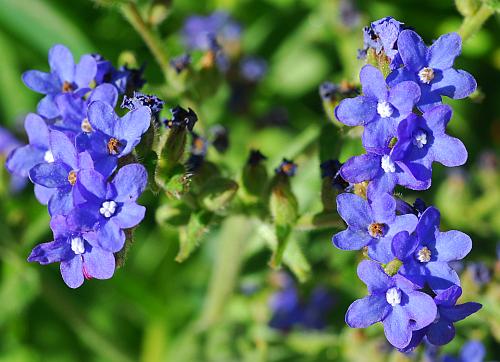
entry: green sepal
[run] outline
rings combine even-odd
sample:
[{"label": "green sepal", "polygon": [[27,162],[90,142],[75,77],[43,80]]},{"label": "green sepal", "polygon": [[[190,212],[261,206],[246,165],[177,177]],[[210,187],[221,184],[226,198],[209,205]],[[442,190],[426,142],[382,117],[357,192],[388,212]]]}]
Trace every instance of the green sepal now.
[{"label": "green sepal", "polygon": [[190,218],[191,210],[183,203],[167,203],[160,206],[156,211],[155,215],[156,221],[159,225],[172,226],[180,226],[188,224]]},{"label": "green sepal", "polygon": [[260,163],[256,165],[246,164],[243,170],[241,180],[242,188],[247,196],[253,200],[251,201],[256,201],[264,197],[268,187],[268,173],[266,167]]},{"label": "green sepal", "polygon": [[225,209],[230,203],[236,194],[239,187],[235,181],[225,178],[213,178],[205,184],[199,196],[200,204],[206,209],[213,212],[219,212]]},{"label": "green sepal", "polygon": [[175,259],[178,262],[184,262],[199,245],[203,236],[209,231],[209,225],[213,218],[213,214],[209,212],[203,211],[201,212],[191,214],[188,224],[184,227],[180,228],[179,237],[179,251]]}]

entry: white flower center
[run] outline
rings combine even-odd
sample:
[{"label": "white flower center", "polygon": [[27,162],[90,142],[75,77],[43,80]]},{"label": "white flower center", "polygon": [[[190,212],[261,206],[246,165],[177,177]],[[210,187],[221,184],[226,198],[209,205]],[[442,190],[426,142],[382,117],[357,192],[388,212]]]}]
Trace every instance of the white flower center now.
[{"label": "white flower center", "polygon": [[417,258],[421,263],[428,262],[430,261],[431,257],[431,251],[426,247],[424,247],[420,249],[417,254]]},{"label": "white flower center", "polygon": [[423,131],[419,131],[414,135],[412,143],[419,148],[423,148],[423,146],[427,144],[427,134]]},{"label": "white flower center", "polygon": [[76,255],[79,255],[84,253],[85,251],[84,242],[82,238],[80,237],[73,237],[71,240],[71,248]]},{"label": "white flower center", "polygon": [[434,78],[434,71],[432,68],[428,67],[424,67],[419,71],[418,76],[421,82],[427,84],[429,84]]},{"label": "white flower center", "polygon": [[388,289],[386,293],[386,300],[390,305],[395,306],[400,304],[401,302],[401,291],[397,288],[393,287],[393,288]]},{"label": "white flower center", "polygon": [[396,169],[394,162],[391,160],[389,155],[383,155],[381,159],[381,166],[383,170],[387,173],[393,173],[397,170]]},{"label": "white flower center", "polygon": [[114,215],[115,211],[116,211],[117,205],[114,201],[104,201],[99,211],[101,215],[106,216],[104,217],[109,218]]},{"label": "white flower center", "polygon": [[47,150],[44,155],[44,161],[48,163],[53,163],[55,161],[52,153],[50,150]]},{"label": "white flower center", "polygon": [[83,132],[87,133],[91,133],[93,129],[89,122],[87,118],[86,118],[82,121],[81,126],[81,128]]},{"label": "white flower center", "polygon": [[381,116],[379,117],[385,118],[390,117],[393,113],[393,108],[390,103],[386,102],[387,101],[382,101],[377,104],[377,113]]}]

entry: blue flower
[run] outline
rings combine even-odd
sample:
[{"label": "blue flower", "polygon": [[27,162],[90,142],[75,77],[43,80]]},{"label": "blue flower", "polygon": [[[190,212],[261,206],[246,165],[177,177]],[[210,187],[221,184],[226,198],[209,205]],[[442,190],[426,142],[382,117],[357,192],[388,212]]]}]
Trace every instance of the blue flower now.
[{"label": "blue flower", "polygon": [[399,232],[393,239],[392,248],[393,254],[404,263],[398,272],[423,289],[427,284],[434,292],[439,293],[455,285],[460,287],[460,280],[455,271],[449,266],[448,262],[462,259],[469,253],[472,247],[472,242],[469,236],[459,231],[453,230],[445,232],[439,232],[440,212],[435,207],[429,207],[421,216],[417,226],[415,235],[410,235],[406,232]]},{"label": "blue flower", "polygon": [[296,172],[297,166],[294,162],[285,158],[283,158],[283,159],[279,166],[275,169],[275,173],[278,174],[282,174],[290,177],[294,176]]},{"label": "blue flower", "polygon": [[452,110],[450,106],[446,105],[439,105],[426,112],[421,116],[413,114],[399,124],[397,137],[398,141],[395,146],[393,153],[398,154],[405,158],[406,162],[414,167],[420,165],[426,169],[426,173],[430,174],[432,170],[431,166],[434,161],[438,162],[448,167],[462,166],[467,160],[467,151],[462,142],[458,139],[450,136],[445,133],[446,127],[451,118]]},{"label": "blue flower", "polygon": [[143,220],[146,211],[145,207],[137,204],[137,200],[147,186],[147,172],[141,164],[129,164],[119,169],[112,181],[108,183],[104,176],[94,170],[84,170],[79,173],[79,189],[84,200],[72,213],[73,217],[96,232],[91,235],[90,243],[110,252],[117,252],[122,249],[125,242],[125,235],[123,230],[135,227]]},{"label": "blue flower", "polygon": [[339,104],[335,110],[335,115],[339,121],[349,126],[357,126],[361,125],[365,127],[362,140],[365,148],[370,149],[387,147],[392,138],[396,136],[397,127],[402,120],[412,113],[413,108],[420,97],[420,90],[418,85],[413,82],[401,82],[388,89],[386,82],[381,72],[376,68],[370,65],[365,65],[361,70],[360,75],[360,79],[362,87],[363,95],[353,98],[345,99]]},{"label": "blue flower", "polygon": [[418,291],[418,287],[400,275],[389,277],[376,262],[365,260],[358,265],[358,276],[367,286],[370,294],[365,298],[356,300],[349,308],[346,315],[346,323],[353,328],[364,328],[378,322],[383,322],[386,337],[391,344],[397,348],[404,348],[410,343],[413,331],[424,328],[434,321],[437,313],[436,305],[430,296],[422,292]]},{"label": "blue flower", "polygon": [[487,284],[491,281],[491,276],[492,278],[491,272],[488,267],[484,262],[477,262],[473,263],[470,263],[467,267],[467,271],[470,273],[475,284],[481,287]]},{"label": "blue flower", "polygon": [[75,64],[72,54],[64,45],[55,45],[49,51],[49,63],[51,71],[47,73],[35,70],[31,70],[24,73],[22,77],[24,83],[32,90],[47,95],[39,102],[37,110],[39,114],[48,119],[56,118],[60,113],[55,102],[55,97],[60,94],[65,93],[74,93],[81,97],[90,90],[90,84],[95,78],[97,71],[97,67],[95,59],[90,55],[86,55],[82,56],[79,63]]},{"label": "blue flower", "polygon": [[472,302],[456,305],[458,299],[462,293],[462,289],[457,286],[453,286],[437,294],[434,298],[438,311],[436,319],[432,324],[418,331],[414,331],[411,342],[404,350],[404,352],[410,351],[417,347],[425,336],[430,344],[441,346],[448,343],[455,337],[455,329],[453,323],[457,322],[464,319],[470,315],[478,311],[482,306],[481,304]]},{"label": "blue flower", "polygon": [[60,266],[61,274],[65,283],[71,288],[77,288],[82,285],[85,279],[95,278],[100,279],[108,279],[112,277],[115,269],[115,259],[113,253],[102,249],[94,243],[90,237],[91,233],[82,231],[80,227],[68,218],[61,215],[53,217],[50,224],[54,234],[54,240],[50,242],[37,245],[32,251],[28,259],[29,262],[37,262],[43,265],[56,262],[61,262]]},{"label": "blue flower", "polygon": [[142,135],[149,129],[151,122],[151,110],[147,107],[143,106],[133,111],[128,112],[126,115],[120,118],[115,113],[112,106],[101,101],[93,101],[88,108],[88,119],[92,132],[79,134],[76,139],[77,148],[81,151],[88,151],[95,163],[95,169],[105,176],[109,176],[115,169],[117,165],[118,159],[131,153],[135,147],[140,141]]},{"label": "blue flower", "polygon": [[166,119],[162,122],[166,125],[165,126],[169,128],[176,127],[186,127],[190,131],[192,131],[198,119],[196,113],[190,108],[187,110],[180,106],[177,106],[170,110],[172,115],[172,119]]},{"label": "blue flower", "polygon": [[191,63],[191,56],[188,54],[182,54],[178,56],[171,59],[169,63],[171,67],[175,70],[177,74],[179,74],[184,70],[188,68]]},{"label": "blue flower", "polygon": [[[9,155],[6,161],[6,167],[9,172],[14,175],[21,178],[27,178],[31,169],[35,166],[42,163],[50,163],[55,161],[49,145],[49,129],[45,121],[38,115],[30,113],[25,119],[25,129],[29,140],[29,144],[14,149]],[[54,192],[52,189],[48,189],[40,185],[35,184],[35,194],[40,203],[47,204],[49,200]]]},{"label": "blue flower", "polygon": [[476,341],[472,340],[474,341],[470,341],[463,345],[459,356],[455,358],[449,355],[443,356],[443,362],[483,362],[486,355],[486,351],[484,345],[480,341]]},{"label": "blue flower", "polygon": [[248,81],[253,83],[259,81],[263,78],[266,73],[267,69],[267,65],[266,61],[260,58],[251,57],[247,57],[242,60],[240,66],[240,72],[243,78]]},{"label": "blue flower", "polygon": [[337,209],[341,217],[347,224],[347,229],[334,235],[332,240],[335,246],[343,250],[359,250],[368,245],[368,252],[370,257],[382,263],[389,263],[394,257],[391,251],[392,238],[401,231],[414,232],[418,221],[415,215],[411,214],[395,216],[395,199],[389,195],[382,195],[370,203],[359,196],[348,193],[337,195]]},{"label": "blue flower", "polygon": [[476,90],[476,82],[472,75],[465,71],[452,68],[455,59],[461,52],[461,37],[456,33],[451,33],[440,36],[429,49],[417,33],[411,30],[403,30],[399,36],[397,44],[404,66],[393,71],[387,78],[388,84],[392,86],[405,81],[413,81],[418,83],[421,89],[421,96],[417,105],[420,110],[425,111],[441,103],[441,96],[447,96],[454,99],[463,99]]},{"label": "blue flower", "polygon": [[88,152],[78,153],[72,141],[63,133],[59,131],[53,130],[48,135],[51,153],[53,158],[52,162],[46,162],[40,163],[30,169],[29,176],[32,182],[38,185],[54,190],[48,202],[49,211],[50,215],[67,215],[80,200],[79,192],[74,187],[78,180],[80,171],[86,169],[93,169],[93,160]]},{"label": "blue flower", "polygon": [[402,63],[398,51],[397,42],[400,32],[405,29],[404,23],[398,21],[391,17],[386,17],[373,22],[368,26],[363,29],[364,48],[363,51],[366,52],[369,48],[373,48],[378,55],[383,51],[386,56],[388,57],[391,62],[390,65],[391,69],[397,69]]},{"label": "blue flower", "polygon": [[54,121],[51,125],[52,128],[60,130],[72,135],[75,137],[80,133],[90,133],[92,128],[88,120],[88,115],[87,113],[89,104],[95,101],[100,101],[110,105],[111,107],[115,108],[118,97],[118,92],[115,86],[114,85],[107,83],[97,86],[86,99],[72,95],[74,94],[61,94],[56,97],[56,103],[61,113],[61,118]]},{"label": "blue flower", "polygon": [[157,114],[163,109],[164,101],[153,95],[148,95],[138,92],[134,92],[133,96],[131,97],[124,96],[121,106],[121,108],[125,108],[131,110],[135,110],[143,106],[148,106],[153,114]]}]

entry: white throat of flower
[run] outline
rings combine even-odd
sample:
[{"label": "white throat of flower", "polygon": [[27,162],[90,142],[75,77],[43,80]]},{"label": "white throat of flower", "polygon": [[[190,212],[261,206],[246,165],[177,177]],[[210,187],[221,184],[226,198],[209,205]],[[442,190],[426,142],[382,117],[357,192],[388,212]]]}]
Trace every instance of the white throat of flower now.
[{"label": "white throat of flower", "polygon": [[107,218],[109,218],[114,215],[116,211],[117,205],[114,201],[110,200],[112,201],[107,201],[103,202],[100,209],[99,210],[100,214]]},{"label": "white throat of flower", "polygon": [[417,254],[417,258],[421,263],[425,263],[430,261],[432,254],[430,250],[425,246],[419,250]]},{"label": "white throat of flower", "polygon": [[385,173],[393,173],[396,171],[396,167],[394,162],[391,160],[389,155],[383,155],[381,159],[381,166]]},{"label": "white throat of flower", "polygon": [[51,151],[49,150],[47,150],[44,155],[44,161],[48,163],[53,163],[55,161],[54,158],[54,157]]},{"label": "white throat of flower", "polygon": [[414,134],[413,138],[412,143],[420,149],[424,147],[427,143],[427,134],[423,131],[421,130]]},{"label": "white throat of flower", "polygon": [[382,101],[377,104],[377,113],[383,118],[391,117],[393,113],[393,108],[391,104],[385,101]]},{"label": "white throat of flower", "polygon": [[73,252],[77,255],[83,254],[85,251],[84,242],[82,238],[78,236],[76,237],[72,237],[71,240],[71,248]]},{"label": "white throat of flower", "polygon": [[386,293],[386,301],[393,307],[400,304],[401,302],[401,292],[398,288],[394,287],[389,289],[388,289]]},{"label": "white throat of flower", "polygon": [[434,78],[435,77],[433,68],[428,67],[424,67],[419,71],[418,76],[421,82],[427,84],[429,84]]}]

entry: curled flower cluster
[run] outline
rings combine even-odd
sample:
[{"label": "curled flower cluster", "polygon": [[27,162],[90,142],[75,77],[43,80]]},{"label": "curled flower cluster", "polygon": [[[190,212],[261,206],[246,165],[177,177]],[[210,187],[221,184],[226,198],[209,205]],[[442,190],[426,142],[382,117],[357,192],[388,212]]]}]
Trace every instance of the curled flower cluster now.
[{"label": "curled flower cluster", "polygon": [[11,174],[29,178],[35,185],[36,198],[43,204],[47,204],[51,219],[50,226],[54,234],[54,240],[35,247],[27,260],[44,264],[59,262],[62,276],[66,284],[72,288],[80,287],[86,278],[108,279],[113,275],[115,268],[115,254],[124,247],[127,232],[142,222],[146,209],[136,203],[147,184],[147,172],[143,166],[134,162],[133,151],[151,124],[152,116],[163,102],[136,92],[132,98],[124,98],[124,105],[131,110],[121,118],[114,111],[119,97],[143,84],[139,73],[124,68],[117,70],[107,61],[97,55],[84,55],[76,65],[70,51],[62,45],[56,45],[49,50],[50,73],[33,70],[23,73],[23,81],[31,89],[46,96],[38,104],[37,114],[29,114],[24,121],[30,144],[15,149],[9,155],[6,165]]},{"label": "curled flower cluster", "polygon": [[365,198],[351,193],[340,194],[337,198],[337,210],[347,225],[347,229],[333,236],[334,245],[343,250],[364,250],[371,260],[363,260],[358,267],[358,276],[367,286],[369,295],[353,303],[347,311],[346,322],[350,327],[363,328],[378,322],[383,322],[386,337],[391,344],[402,351],[411,351],[425,338],[434,345],[443,345],[451,341],[456,333],[453,324],[482,308],[478,303],[456,304],[462,292],[458,275],[448,263],[464,258],[470,252],[472,245],[470,237],[459,231],[440,232],[440,212],[434,207],[422,207],[421,200],[412,207],[393,195],[396,184],[414,190],[425,190],[431,186],[432,162],[438,162],[449,167],[464,165],[467,159],[467,152],[461,141],[446,134],[446,127],[452,116],[452,108],[441,103],[441,95],[457,99],[467,97],[476,89],[476,83],[470,73],[452,68],[455,57],[461,53],[461,39],[457,33],[444,34],[428,48],[416,32],[403,28],[401,23],[391,18],[385,18],[374,23],[365,30],[365,42],[379,54],[384,52],[392,70],[385,78],[380,70],[371,65],[365,65],[360,72],[362,95],[342,100],[335,110],[336,118],[347,126],[364,126],[362,142],[367,154],[350,158],[340,169],[341,177],[352,184],[367,183]]}]

